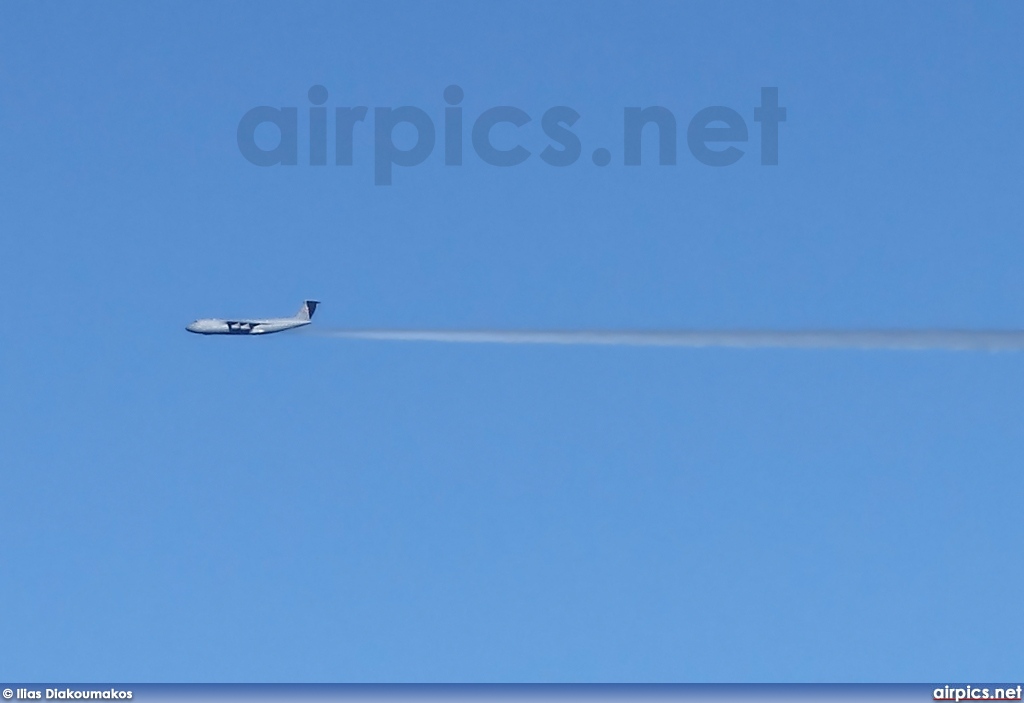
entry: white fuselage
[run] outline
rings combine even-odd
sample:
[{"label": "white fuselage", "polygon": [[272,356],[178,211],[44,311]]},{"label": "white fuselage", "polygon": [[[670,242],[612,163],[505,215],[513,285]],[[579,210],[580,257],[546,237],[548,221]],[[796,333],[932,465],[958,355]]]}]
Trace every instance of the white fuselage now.
[{"label": "white fuselage", "polygon": [[199,319],[185,327],[187,331],[199,334],[253,335],[273,333],[309,325],[311,320],[292,317],[287,318],[252,319],[246,320]]}]

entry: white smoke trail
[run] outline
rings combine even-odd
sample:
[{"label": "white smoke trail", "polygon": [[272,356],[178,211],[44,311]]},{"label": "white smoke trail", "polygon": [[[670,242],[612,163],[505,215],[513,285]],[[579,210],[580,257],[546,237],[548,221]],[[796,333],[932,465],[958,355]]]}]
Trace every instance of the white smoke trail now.
[{"label": "white smoke trail", "polygon": [[1024,351],[1024,331],[1002,330],[824,330],[797,331],[769,330],[689,330],[673,331],[585,330],[427,330],[315,328],[306,330],[315,335],[354,340],[407,341],[457,343],[640,346],[668,346],[698,348],[721,347],[742,348],[936,350]]}]

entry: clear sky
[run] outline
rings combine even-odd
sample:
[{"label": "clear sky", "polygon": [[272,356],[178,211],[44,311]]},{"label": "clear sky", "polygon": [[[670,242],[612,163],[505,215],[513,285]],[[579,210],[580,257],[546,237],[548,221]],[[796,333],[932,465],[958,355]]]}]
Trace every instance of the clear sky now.
[{"label": "clear sky", "polygon": [[[596,329],[953,327],[1014,329],[1024,327],[1024,84],[1024,7],[1018,2],[464,2],[3,3],[0,7],[0,301],[0,679],[164,681],[973,681],[1021,676],[1024,560],[1024,354],[482,346],[339,340],[292,332],[263,338],[198,337],[183,330],[195,317],[291,315],[306,296],[323,301],[313,326]],[[394,168],[392,186],[374,185],[374,107],[419,106],[437,125],[437,146],[420,166]],[[242,157],[235,133],[244,113],[259,105],[298,108],[298,165],[259,167]],[[687,148],[687,124],[703,107],[735,109],[750,133],[737,164],[705,166]],[[642,166],[623,165],[623,109],[663,105],[678,121],[677,164],[659,166],[654,127],[645,134]],[[532,155],[517,167],[489,166],[473,152],[470,130],[481,113],[502,104],[524,110],[532,122],[493,128],[495,147],[525,146]],[[543,162],[542,114],[560,104],[577,110],[581,158],[565,168]],[[761,166],[761,88],[776,86],[788,119],[779,126],[779,166]],[[309,166],[308,89],[327,88],[329,165]],[[464,165],[444,165],[444,89],[463,89]],[[368,106],[367,122],[355,125],[352,166],[334,165],[334,107]],[[416,131],[400,124],[394,143],[410,148]],[[275,142],[267,124],[255,134],[262,149]],[[599,146],[612,155],[605,168],[590,159]]]}]

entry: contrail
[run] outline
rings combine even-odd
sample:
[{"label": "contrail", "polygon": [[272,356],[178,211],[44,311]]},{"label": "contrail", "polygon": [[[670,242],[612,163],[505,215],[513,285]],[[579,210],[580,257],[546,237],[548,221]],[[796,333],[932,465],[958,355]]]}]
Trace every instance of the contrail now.
[{"label": "contrail", "polygon": [[895,329],[865,330],[720,330],[639,331],[633,330],[431,330],[321,328],[307,330],[309,334],[355,340],[498,344],[643,346],[647,347],[660,346],[703,348],[725,347],[734,348],[933,350],[958,350],[1013,351],[1024,350],[1024,331],[1006,330],[917,330]]}]

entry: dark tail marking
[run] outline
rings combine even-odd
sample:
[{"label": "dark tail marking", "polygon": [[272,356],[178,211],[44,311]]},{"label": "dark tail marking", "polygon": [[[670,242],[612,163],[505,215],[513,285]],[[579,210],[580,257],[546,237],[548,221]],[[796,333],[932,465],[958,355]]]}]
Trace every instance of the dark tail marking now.
[{"label": "dark tail marking", "polygon": [[319,301],[311,300],[306,300],[303,304],[296,316],[300,319],[307,320],[311,320],[317,308]]}]

